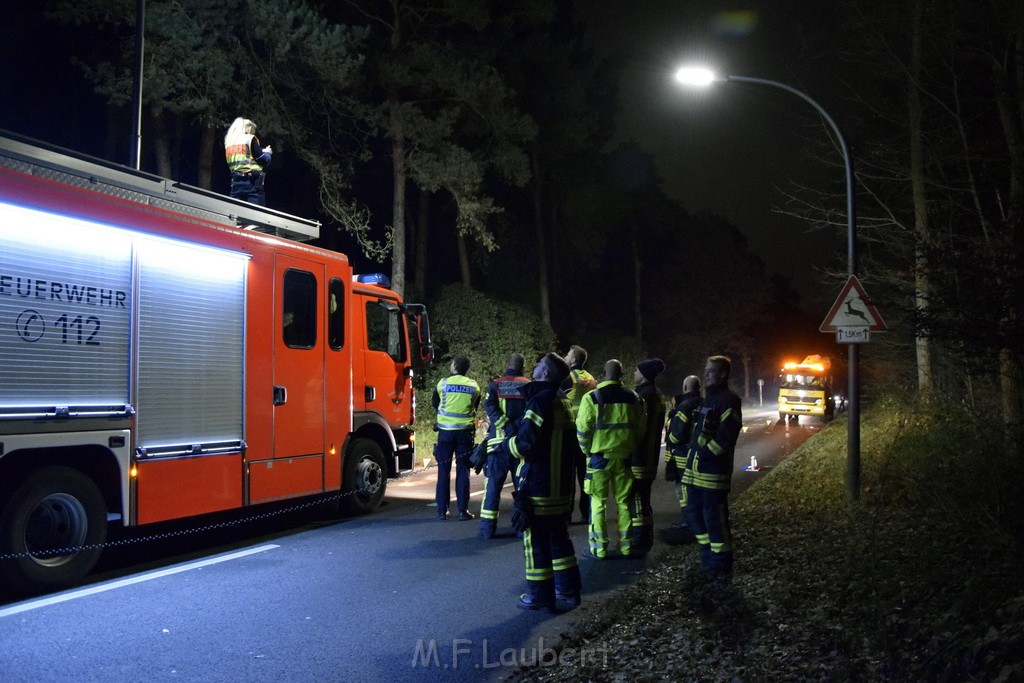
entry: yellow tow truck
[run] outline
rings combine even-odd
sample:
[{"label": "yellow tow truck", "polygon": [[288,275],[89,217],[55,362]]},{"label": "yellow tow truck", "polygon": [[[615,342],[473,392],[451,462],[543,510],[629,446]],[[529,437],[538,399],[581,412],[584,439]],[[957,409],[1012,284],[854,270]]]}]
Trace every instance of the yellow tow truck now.
[{"label": "yellow tow truck", "polygon": [[835,406],[831,390],[831,359],[818,355],[808,355],[800,362],[784,362],[780,376],[781,381],[778,399],[780,420],[798,422],[800,415],[817,415],[824,421],[831,420],[834,415]]}]

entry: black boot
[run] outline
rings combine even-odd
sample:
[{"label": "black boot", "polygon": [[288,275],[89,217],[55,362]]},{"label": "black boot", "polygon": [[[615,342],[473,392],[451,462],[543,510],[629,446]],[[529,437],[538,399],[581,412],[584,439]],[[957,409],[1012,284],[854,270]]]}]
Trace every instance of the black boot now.
[{"label": "black boot", "polygon": [[688,530],[688,526],[686,520],[685,509],[680,509],[680,517],[678,521],[671,524],[672,529]]},{"label": "black boot", "polygon": [[552,579],[543,581],[528,581],[529,588],[529,592],[520,595],[518,602],[518,607],[522,609],[556,611],[554,583]]}]

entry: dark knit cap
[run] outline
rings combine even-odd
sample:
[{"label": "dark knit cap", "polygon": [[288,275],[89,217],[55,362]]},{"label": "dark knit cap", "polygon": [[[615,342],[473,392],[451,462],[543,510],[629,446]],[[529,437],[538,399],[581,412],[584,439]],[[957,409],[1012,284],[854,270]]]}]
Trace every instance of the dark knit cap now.
[{"label": "dark knit cap", "polygon": [[657,375],[664,371],[666,367],[664,362],[659,358],[652,358],[640,361],[637,365],[637,368],[644,377],[651,380],[655,379]]}]

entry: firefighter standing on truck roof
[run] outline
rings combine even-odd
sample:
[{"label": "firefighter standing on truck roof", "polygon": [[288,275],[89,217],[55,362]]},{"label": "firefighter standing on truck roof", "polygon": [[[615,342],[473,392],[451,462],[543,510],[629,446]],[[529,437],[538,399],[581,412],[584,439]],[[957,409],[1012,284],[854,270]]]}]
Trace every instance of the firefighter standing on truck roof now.
[{"label": "firefighter standing on truck roof", "polygon": [[[488,439],[499,437],[503,438],[514,434],[519,420],[525,412],[525,400],[519,390],[531,380],[523,375],[525,359],[521,353],[512,353],[506,373],[492,380],[487,388],[483,406],[490,422]],[[506,451],[500,451],[489,455],[485,466],[485,495],[481,506],[479,536],[488,540],[495,537],[501,491],[509,474],[513,474],[513,486],[517,484],[514,471],[519,463]]]},{"label": "firefighter standing on truck roof", "polygon": [[603,559],[607,556],[609,543],[605,513],[607,499],[610,488],[617,512],[619,549],[621,556],[629,556],[632,552],[630,543],[632,480],[630,461],[638,440],[643,436],[643,404],[635,392],[622,386],[621,381],[623,369],[620,361],[613,359],[606,362],[604,368],[604,379],[597,388],[583,396],[576,421],[577,436],[582,450],[587,458],[586,486],[590,495],[589,557]]},{"label": "firefighter standing on truck roof", "polygon": [[[565,393],[573,409],[573,418],[575,419],[583,396],[597,387],[596,379],[584,367],[588,357],[587,351],[579,345],[572,345],[564,358],[570,369],[570,374],[561,384],[561,388]],[[584,455],[580,454],[574,465],[574,471],[577,484],[576,493],[579,497],[579,509],[581,516],[581,523],[589,524],[590,515],[590,502],[589,495],[585,493],[583,484],[586,472],[586,460]],[[572,512],[572,506],[570,506],[570,517]]]},{"label": "firefighter standing on truck roof", "polygon": [[261,147],[259,140],[255,135],[257,130],[255,122],[238,116],[231,124],[224,139],[226,160],[231,174],[231,183],[230,196],[265,207],[264,168],[270,163],[272,155],[272,146]]},{"label": "firefighter standing on truck roof", "polygon": [[657,376],[665,370],[665,363],[659,358],[650,358],[637,363],[634,379],[637,383],[636,392],[643,402],[645,418],[643,433],[633,454],[631,465],[633,485],[630,553],[637,556],[646,554],[653,547],[654,533],[651,494],[653,482],[656,478],[666,417],[666,398],[657,388],[655,382]]},{"label": "firefighter standing on truck roof", "polygon": [[733,552],[729,521],[728,497],[731,485],[735,447],[742,425],[741,400],[728,386],[732,361],[726,356],[711,356],[707,361],[704,372],[705,396],[703,404],[696,412],[688,450],[688,459],[683,481],[687,488],[687,521],[699,544],[702,563],[713,579],[730,580],[733,564]]},{"label": "firefighter standing on truck roof", "polygon": [[547,353],[537,364],[533,372],[533,381],[522,387],[526,411],[513,436],[488,443],[492,453],[507,452],[519,461],[520,488],[516,495],[527,497],[531,513],[523,535],[526,576],[529,592],[520,596],[518,607],[533,610],[567,609],[580,605],[581,579],[575,549],[568,533],[567,519],[572,503],[572,460],[578,448],[570,405],[558,385],[569,374],[568,364],[554,353]]},{"label": "firefighter standing on truck roof", "polygon": [[437,517],[443,520],[449,517],[451,467],[453,456],[456,464],[456,498],[460,520],[470,520],[475,517],[468,511],[470,479],[470,454],[474,446],[476,412],[480,401],[478,382],[464,375],[470,370],[470,360],[465,355],[455,355],[450,367],[452,373],[448,378],[440,379],[433,393],[432,404],[437,412],[436,421],[438,437],[434,452],[434,456],[438,464],[438,478],[436,488]]}]

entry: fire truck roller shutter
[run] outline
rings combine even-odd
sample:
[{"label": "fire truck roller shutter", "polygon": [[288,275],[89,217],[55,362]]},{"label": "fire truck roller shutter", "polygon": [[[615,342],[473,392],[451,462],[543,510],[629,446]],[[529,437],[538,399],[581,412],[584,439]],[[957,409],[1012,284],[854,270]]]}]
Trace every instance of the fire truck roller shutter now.
[{"label": "fire truck roller shutter", "polygon": [[163,451],[170,455],[186,452],[195,444],[205,453],[227,445],[241,446],[242,432],[245,285],[247,255],[170,240],[137,240],[139,267],[138,399],[138,445],[153,454]]},{"label": "fire truck roller shutter", "polygon": [[[25,480],[17,489],[0,515],[0,554],[20,555],[17,559],[0,561],[0,577],[5,585],[24,591],[60,588],[85,576],[98,559],[107,531],[106,509],[102,495],[93,482],[79,471],[68,467],[56,466],[40,469]],[[43,550],[83,548],[56,555],[42,553]]]}]

